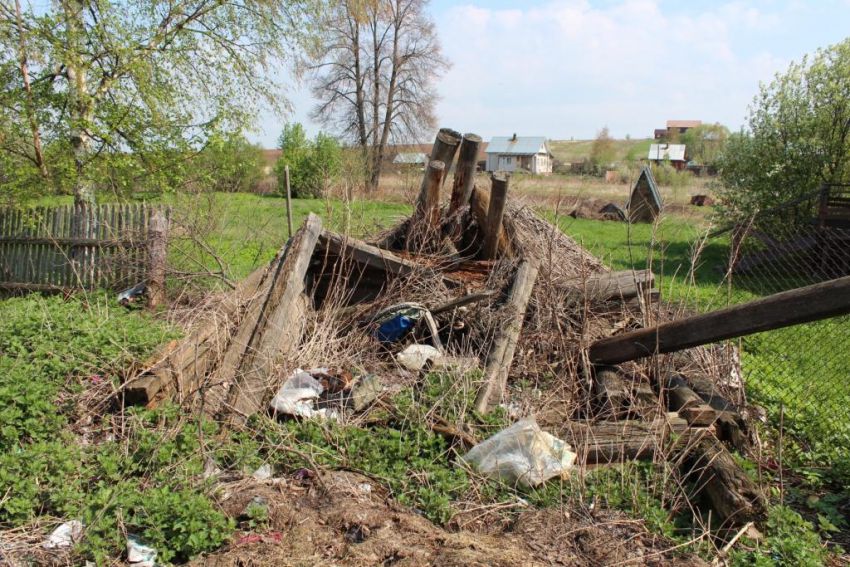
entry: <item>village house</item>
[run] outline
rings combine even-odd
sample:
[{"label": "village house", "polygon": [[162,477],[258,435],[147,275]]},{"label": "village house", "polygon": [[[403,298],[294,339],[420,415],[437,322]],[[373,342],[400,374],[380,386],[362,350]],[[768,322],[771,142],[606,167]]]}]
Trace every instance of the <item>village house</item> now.
[{"label": "village house", "polygon": [[677,138],[686,132],[691,128],[694,128],[702,125],[701,120],[668,120],[666,123],[666,128],[654,130],[654,139],[659,140],[666,140],[672,137]]},{"label": "village house", "polygon": [[676,170],[680,171],[686,169],[687,165],[686,154],[686,146],[683,144],[671,144],[661,143],[651,145],[648,154],[647,159],[652,162],[657,164],[663,162],[669,162]]},{"label": "village house", "polygon": [[504,171],[508,172],[523,171],[535,174],[551,174],[553,169],[553,157],[545,137],[539,136],[519,137],[515,134],[510,137],[493,137],[487,148],[486,171]]}]

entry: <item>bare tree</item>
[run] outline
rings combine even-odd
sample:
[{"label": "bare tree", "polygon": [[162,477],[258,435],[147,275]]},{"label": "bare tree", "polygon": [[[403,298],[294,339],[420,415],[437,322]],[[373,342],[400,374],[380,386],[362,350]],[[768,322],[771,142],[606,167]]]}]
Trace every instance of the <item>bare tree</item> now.
[{"label": "bare tree", "polygon": [[435,125],[434,106],[437,99],[434,86],[436,80],[449,66],[444,58],[431,20],[426,12],[427,0],[336,0],[326,16],[322,45],[313,64],[313,94],[320,101],[314,110],[313,117],[361,148],[367,189],[371,191],[377,189],[388,144],[419,140],[424,131]]}]

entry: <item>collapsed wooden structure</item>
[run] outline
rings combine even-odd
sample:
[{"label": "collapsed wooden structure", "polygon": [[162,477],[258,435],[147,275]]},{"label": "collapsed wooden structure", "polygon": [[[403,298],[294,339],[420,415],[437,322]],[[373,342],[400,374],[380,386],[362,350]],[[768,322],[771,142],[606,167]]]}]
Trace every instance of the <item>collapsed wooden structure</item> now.
[{"label": "collapsed wooden structure", "polygon": [[[441,157],[428,163],[413,216],[370,243],[324,229],[320,218],[311,215],[268,265],[252,274],[195,325],[188,337],[170,345],[122,390],[126,402],[152,404],[166,398],[195,403],[200,410],[234,424],[264,410],[284,377],[296,367],[299,345],[310,336],[317,313],[331,304],[340,313],[338,334],[346,335],[386,305],[410,299],[402,294],[418,293],[428,302],[448,338],[433,344],[451,349],[459,342],[452,334],[460,308],[473,304],[476,316],[469,320],[485,326],[479,337],[466,338],[484,372],[474,403],[480,413],[511,399],[509,386],[517,355],[525,360],[529,353],[575,361],[556,378],[574,384],[579,403],[566,414],[537,407],[539,421],[567,439],[588,466],[632,459],[664,459],[674,464],[706,500],[721,523],[731,527],[760,517],[765,511],[765,499],[726,448],[744,450],[748,442],[747,424],[738,405],[729,399],[729,381],[699,369],[686,349],[774,326],[850,311],[848,281],[841,281],[791,298],[794,310],[779,308],[776,299],[647,327],[646,322],[664,310],[651,270],[609,272],[551,225],[525,209],[512,207],[508,199],[509,177],[493,174],[489,190],[474,181],[474,162],[480,138],[444,129],[437,135],[432,156]],[[462,440],[467,445],[476,441],[460,428],[435,418],[434,430]],[[662,363],[638,367],[630,360],[671,352]],[[450,198],[444,206],[441,193],[457,153]],[[569,337],[567,350],[554,353],[553,337]],[[828,297],[839,286],[832,299],[807,307],[814,297]]]}]

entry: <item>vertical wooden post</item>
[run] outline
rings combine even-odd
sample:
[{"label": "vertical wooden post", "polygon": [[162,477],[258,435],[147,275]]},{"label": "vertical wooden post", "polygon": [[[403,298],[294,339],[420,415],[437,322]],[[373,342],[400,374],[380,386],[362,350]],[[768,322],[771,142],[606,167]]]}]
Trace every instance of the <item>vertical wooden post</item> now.
[{"label": "vertical wooden post", "polygon": [[151,217],[149,228],[149,252],[148,275],[147,281],[149,297],[148,307],[155,308],[165,300],[165,286],[168,218],[162,209],[156,209]]},{"label": "vertical wooden post", "polygon": [[409,250],[414,250],[422,247],[433,234],[435,230],[439,230],[440,222],[440,188],[445,174],[445,164],[440,161],[430,161],[425,173],[420,190],[420,199],[409,225],[406,240],[406,245]]},{"label": "vertical wooden post", "polygon": [[491,190],[490,199],[487,217],[487,225],[485,228],[485,235],[484,246],[482,252],[483,258],[487,260],[495,258],[498,247],[499,236],[502,229],[502,224],[506,202],[509,179],[508,174],[504,172],[496,172],[491,177]]},{"label": "vertical wooden post", "polygon": [[524,321],[526,310],[537,278],[538,268],[534,261],[525,260],[518,266],[503,312],[510,315],[505,324],[499,331],[488,354],[484,374],[483,383],[475,401],[475,410],[482,414],[487,413],[490,405],[491,398],[495,393],[501,398],[506,387],[509,372]]},{"label": "vertical wooden post", "polygon": [[447,169],[445,163],[441,161],[431,161],[428,166],[427,174],[423,180],[422,191],[425,197],[423,211],[423,215],[427,226],[431,229],[438,226],[440,219],[440,188],[444,180]]},{"label": "vertical wooden post", "polygon": [[449,128],[441,128],[437,135],[430,156],[430,161],[442,161],[445,165],[446,176],[451,169],[453,161],[461,142],[462,135],[458,132]]},{"label": "vertical wooden post", "polygon": [[289,167],[287,164],[284,171],[285,173],[286,199],[287,220],[288,224],[288,237],[291,238],[293,234],[293,224],[291,204],[290,176],[289,171]]},{"label": "vertical wooden post", "polygon": [[464,136],[460,146],[457,165],[454,174],[450,205],[448,213],[450,215],[462,207],[469,202],[474,184],[474,179],[479,148],[482,141],[481,137],[474,134],[467,133]]}]

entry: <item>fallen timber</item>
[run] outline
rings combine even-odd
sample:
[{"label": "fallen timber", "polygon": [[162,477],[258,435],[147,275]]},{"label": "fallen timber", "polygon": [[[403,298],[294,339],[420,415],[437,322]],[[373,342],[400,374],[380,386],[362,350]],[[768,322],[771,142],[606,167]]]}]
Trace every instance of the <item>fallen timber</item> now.
[{"label": "fallen timber", "polygon": [[850,275],[834,280],[772,295],[752,302],[682,319],[600,340],[591,345],[588,354],[590,361],[595,364],[616,364],[649,356],[677,351],[719,341],[850,313]]},{"label": "fallen timber", "polygon": [[[341,325],[332,329],[339,338],[396,297],[386,289],[417,289],[414,299],[430,309],[448,329],[456,318],[468,323],[479,313],[497,322],[476,338],[471,366],[484,364],[483,380],[475,400],[475,409],[484,414],[498,402],[510,402],[508,380],[536,370],[534,357],[546,350],[550,329],[538,322],[548,305],[536,282],[551,274],[551,266],[539,264],[541,234],[550,246],[556,229],[540,220],[538,225],[522,219],[507,201],[509,176],[491,176],[489,187],[474,184],[474,161],[481,138],[441,130],[423,179],[413,216],[381,239],[378,246],[323,229],[317,217],[311,217],[274,259],[226,297],[225,326],[212,319],[179,344],[171,345],[158,361],[125,389],[126,398],[149,404],[165,397],[200,397],[205,411],[236,425],[266,408],[272,393],[295,364],[295,348],[309,344],[305,322],[328,305]],[[600,465],[634,459],[666,459],[699,483],[700,491],[724,522],[759,516],[760,496],[717,438],[747,441],[737,426],[741,416],[718,396],[707,396],[682,373],[681,364],[673,368],[679,382],[657,378],[647,369],[597,366],[588,388],[575,395],[589,399],[582,423],[557,409],[548,425],[575,448],[584,463]],[[641,307],[658,296],[652,271],[599,272],[602,267],[577,254],[585,269],[564,270],[557,280],[546,279],[546,285],[556,285],[558,310],[573,309],[583,300],[592,314],[615,330],[628,327],[634,301]],[[479,440],[460,424],[433,415],[425,423],[433,431],[468,449]],[[457,154],[457,166],[449,204],[440,194]],[[395,343],[376,353],[390,363]],[[325,303],[338,290],[345,296],[341,304]],[[439,342],[436,330],[424,342]],[[404,378],[422,378],[415,371]],[[575,400],[565,396],[564,405]]]}]

